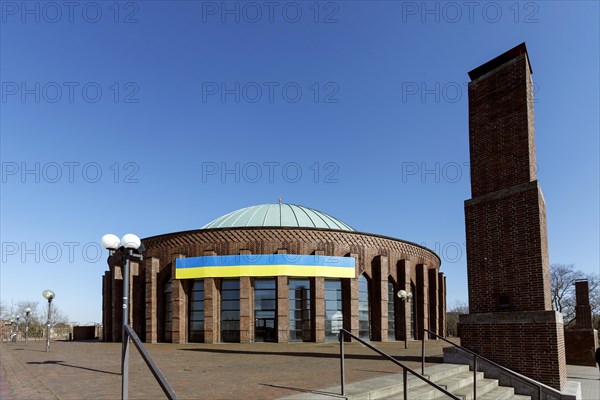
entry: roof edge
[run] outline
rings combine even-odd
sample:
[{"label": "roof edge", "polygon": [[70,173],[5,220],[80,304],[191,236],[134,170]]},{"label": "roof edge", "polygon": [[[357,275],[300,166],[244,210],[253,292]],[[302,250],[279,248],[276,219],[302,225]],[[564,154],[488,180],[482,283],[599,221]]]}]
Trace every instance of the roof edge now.
[{"label": "roof edge", "polygon": [[472,70],[468,72],[468,74],[472,81],[477,79],[481,77],[489,72],[514,59],[523,54],[526,55],[529,68],[531,74],[533,74],[525,42],[523,42],[516,46],[511,49],[487,62]]}]

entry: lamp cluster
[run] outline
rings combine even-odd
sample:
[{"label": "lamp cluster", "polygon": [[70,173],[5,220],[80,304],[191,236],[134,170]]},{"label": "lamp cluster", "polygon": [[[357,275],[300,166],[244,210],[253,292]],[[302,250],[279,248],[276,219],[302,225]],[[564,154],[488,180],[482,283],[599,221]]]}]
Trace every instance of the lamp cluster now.
[{"label": "lamp cluster", "polygon": [[124,235],[120,240],[118,236],[111,234],[105,234],[101,240],[103,247],[109,250],[114,251],[122,247],[126,249],[136,250],[140,248],[141,244],[141,240],[137,235],[133,234],[128,234]]}]

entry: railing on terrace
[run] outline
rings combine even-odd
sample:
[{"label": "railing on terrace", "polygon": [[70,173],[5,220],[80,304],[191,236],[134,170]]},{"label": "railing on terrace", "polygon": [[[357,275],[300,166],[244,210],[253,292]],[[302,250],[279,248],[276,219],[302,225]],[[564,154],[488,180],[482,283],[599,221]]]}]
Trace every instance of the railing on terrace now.
[{"label": "railing on terrace", "polygon": [[[486,362],[518,379],[538,387],[538,399],[542,399],[542,386],[539,382],[535,381],[492,361],[474,352],[454,343],[439,335],[427,329],[423,329],[423,339],[425,338],[425,333],[428,333],[459,349],[473,356],[473,400],[477,400],[476,374],[477,376],[478,363],[479,359],[483,360]],[[424,373],[425,359],[425,340],[422,339],[421,370],[422,374]]]},{"label": "railing on terrace", "polygon": [[427,384],[442,392],[450,398],[456,400],[460,400],[460,398],[447,391],[447,390],[436,384],[417,372],[406,366],[394,358],[378,349],[370,344],[344,329],[340,329],[339,337],[340,347],[340,371],[341,391],[341,395],[345,397],[345,364],[344,341],[345,336],[348,336],[355,340],[402,368],[403,372],[403,390],[404,400],[408,400],[408,373],[410,373]]}]

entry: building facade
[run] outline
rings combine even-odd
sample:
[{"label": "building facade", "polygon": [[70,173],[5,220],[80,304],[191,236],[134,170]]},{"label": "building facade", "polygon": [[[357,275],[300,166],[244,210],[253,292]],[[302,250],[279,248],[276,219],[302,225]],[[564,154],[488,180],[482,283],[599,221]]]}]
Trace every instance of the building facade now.
[{"label": "building facade", "polygon": [[[197,230],[165,234],[143,239],[144,261],[131,261],[130,321],[139,336],[147,342],[206,342],[247,342],[336,341],[341,327],[367,340],[385,341],[423,338],[423,327],[442,335],[446,329],[446,284],[444,274],[440,272],[440,258],[432,251],[413,243],[389,237],[359,232],[336,218],[310,208],[281,203],[248,207],[225,215]],[[103,320],[105,341],[121,341],[123,267],[117,257],[110,257],[103,279]],[[401,289],[414,294],[409,302],[402,301],[396,294]]]}]

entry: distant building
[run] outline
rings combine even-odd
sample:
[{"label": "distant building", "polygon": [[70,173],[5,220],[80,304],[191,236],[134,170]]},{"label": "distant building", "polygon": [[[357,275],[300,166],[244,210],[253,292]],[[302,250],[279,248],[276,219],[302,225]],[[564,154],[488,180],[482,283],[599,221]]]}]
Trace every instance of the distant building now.
[{"label": "distant building", "polygon": [[[405,336],[420,339],[424,327],[440,334],[445,334],[445,278],[440,270],[440,259],[434,252],[414,243],[380,235],[358,232],[347,224],[322,212],[309,208],[280,202],[247,207],[220,217],[198,230],[164,234],[143,239],[145,249],[143,262],[131,262],[131,324],[142,339],[148,342],[243,342],[334,341],[342,327],[363,338],[377,341],[404,340]],[[103,340],[121,341],[122,301],[122,268],[112,256],[103,278]],[[405,305],[395,294],[402,289],[413,293],[412,300]]]}]

